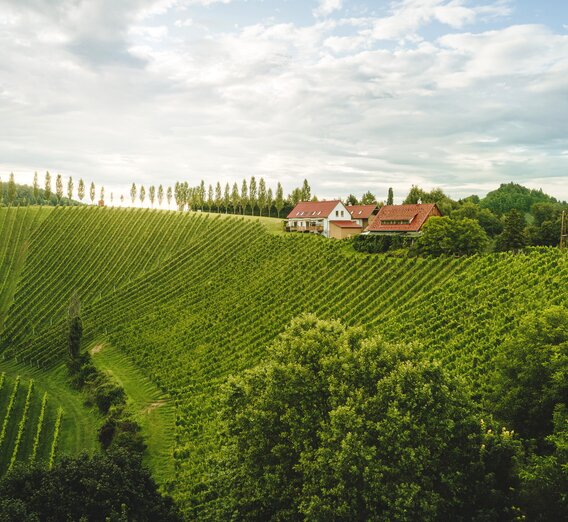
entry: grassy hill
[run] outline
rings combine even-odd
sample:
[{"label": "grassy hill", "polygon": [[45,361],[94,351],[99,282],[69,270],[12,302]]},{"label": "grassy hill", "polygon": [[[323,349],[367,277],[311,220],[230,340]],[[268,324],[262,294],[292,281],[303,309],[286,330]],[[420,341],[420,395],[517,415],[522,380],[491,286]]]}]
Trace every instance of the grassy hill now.
[{"label": "grassy hill", "polygon": [[[261,361],[267,344],[298,314],[312,311],[322,318],[337,318],[350,325],[359,325],[390,338],[421,341],[423,349],[472,381],[483,395],[494,356],[505,336],[526,312],[556,303],[567,305],[568,255],[555,249],[541,249],[518,255],[505,253],[466,258],[402,259],[357,254],[339,242],[311,236],[279,234],[278,221],[147,210],[74,207],[50,209],[0,209],[0,270],[7,274],[4,293],[0,293],[0,310],[7,310],[0,336],[0,350],[5,360],[0,366],[12,378],[24,367],[39,380],[58,374],[60,389],[65,387],[62,364],[66,351],[66,310],[70,296],[77,290],[82,302],[85,347],[105,347],[95,351],[95,363],[122,381],[151,442],[149,463],[166,479],[175,478],[173,494],[189,516],[206,511],[209,495],[207,458],[215,449],[215,393],[228,376]],[[62,432],[62,451],[76,451]],[[85,424],[96,423],[96,417],[84,408]],[[144,416],[154,411],[162,417],[144,423]]]}]

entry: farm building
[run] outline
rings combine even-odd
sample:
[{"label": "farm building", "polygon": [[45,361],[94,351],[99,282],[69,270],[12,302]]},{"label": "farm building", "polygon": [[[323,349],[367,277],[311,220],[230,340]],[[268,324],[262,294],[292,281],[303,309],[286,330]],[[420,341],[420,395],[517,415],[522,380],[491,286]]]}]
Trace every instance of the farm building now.
[{"label": "farm building", "polygon": [[330,201],[308,202],[301,202],[297,204],[287,217],[286,231],[291,232],[303,232],[319,234],[328,237],[341,239],[361,233],[362,229],[361,224],[356,221],[351,219],[351,214],[345,205],[339,200],[332,200]]},{"label": "farm building", "polygon": [[364,229],[368,226],[369,222],[373,219],[376,214],[378,210],[378,206],[375,204],[368,205],[347,205],[346,207],[350,213],[352,220],[358,224]]},{"label": "farm building", "polygon": [[365,234],[418,236],[420,233],[423,225],[431,216],[441,216],[441,213],[436,204],[432,204],[387,205],[382,207],[366,229]]}]

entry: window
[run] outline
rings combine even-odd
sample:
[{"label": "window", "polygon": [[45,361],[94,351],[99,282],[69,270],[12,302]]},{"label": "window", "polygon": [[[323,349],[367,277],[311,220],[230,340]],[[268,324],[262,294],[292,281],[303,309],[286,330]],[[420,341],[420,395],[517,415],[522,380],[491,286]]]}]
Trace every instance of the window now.
[{"label": "window", "polygon": [[339,216],[339,211],[335,211],[336,218],[337,217]]},{"label": "window", "polygon": [[344,212],[342,209],[341,213],[341,217],[344,217]]}]

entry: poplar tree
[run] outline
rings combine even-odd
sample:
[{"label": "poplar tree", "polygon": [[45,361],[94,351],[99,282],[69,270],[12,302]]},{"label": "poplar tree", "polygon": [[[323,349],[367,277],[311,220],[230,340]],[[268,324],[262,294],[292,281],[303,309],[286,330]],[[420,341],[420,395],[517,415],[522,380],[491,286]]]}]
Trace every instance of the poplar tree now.
[{"label": "poplar tree", "polygon": [[267,201],[266,186],[264,178],[261,177],[259,181],[258,194],[258,202],[259,212],[260,216],[262,216],[262,212],[265,207],[266,207]]},{"label": "poplar tree", "polygon": [[64,191],[62,177],[59,173],[56,178],[56,192],[57,202],[60,206]]},{"label": "poplar tree", "polygon": [[385,204],[389,205],[393,205],[394,201],[394,196],[393,189],[391,186],[388,191],[387,203]]},{"label": "poplar tree", "polygon": [[158,202],[159,207],[161,207],[163,202],[164,196],[164,189],[162,185],[160,184],[158,188],[157,196]]},{"label": "poplar tree", "polygon": [[17,192],[16,187],[14,175],[15,174],[11,173],[9,179],[7,192],[8,199],[8,203],[9,205],[13,205],[15,201]]},{"label": "poplar tree", "polygon": [[120,197],[121,206],[123,206],[124,202],[124,196],[122,193]]},{"label": "poplar tree", "polygon": [[223,199],[222,203],[226,214],[228,213],[228,208],[229,210],[231,200],[230,187],[228,181],[225,186],[224,192]]},{"label": "poplar tree", "polygon": [[89,195],[91,200],[92,205],[94,202],[95,197],[96,193],[95,186],[94,182],[91,182]]},{"label": "poplar tree", "polygon": [[51,197],[51,176],[49,172],[50,171],[47,171],[45,177],[45,183],[44,196],[48,203],[48,205]]},{"label": "poplar tree", "polygon": [[222,201],[222,190],[220,182],[217,182],[215,189],[215,205],[217,208],[217,212],[219,213],[220,212],[220,208]]},{"label": "poplar tree", "polygon": [[240,200],[241,206],[241,213],[244,215],[246,211],[246,207],[248,206],[248,191],[246,179],[243,179],[243,180],[241,188],[241,196]]},{"label": "poplar tree", "polygon": [[78,188],[78,197],[81,202],[82,202],[85,196],[85,185],[83,180],[82,177],[79,181]]},{"label": "poplar tree", "polygon": [[149,200],[152,208],[155,200],[156,193],[156,190],[154,185],[153,185],[149,187]]},{"label": "poplar tree", "polygon": [[111,192],[110,197],[111,206],[113,206],[113,202],[114,198],[113,192]]},{"label": "poplar tree", "polygon": [[272,188],[269,188],[267,192],[267,201],[268,213],[268,217],[272,216],[271,215],[271,210],[273,203],[273,195]]},{"label": "poplar tree", "polygon": [[105,191],[104,186],[101,186],[100,192],[100,196],[99,200],[104,206]]},{"label": "poplar tree", "polygon": [[132,204],[134,204],[136,199],[137,191],[136,184],[134,183],[132,183],[130,191],[130,193]]},{"label": "poplar tree", "polygon": [[68,204],[70,205],[73,194],[73,188],[74,186],[72,177],[69,177],[67,187]]},{"label": "poplar tree", "polygon": [[208,210],[210,213],[214,203],[214,196],[213,187],[210,183],[208,187],[207,204]]},{"label": "poplar tree", "polygon": [[141,185],[139,194],[139,198],[142,205],[143,205],[145,199],[146,193],[145,187],[142,185]]},{"label": "poplar tree", "polygon": [[237,184],[236,181],[233,185],[231,195],[231,202],[233,209],[233,213],[236,214],[238,210],[236,210],[239,205],[240,201],[239,193]]},{"label": "poplar tree", "polygon": [[282,186],[280,182],[278,182],[276,191],[275,200],[275,209],[276,207],[278,217],[280,217],[280,213],[284,206],[284,199],[283,190]]},{"label": "poplar tree", "polygon": [[249,200],[251,208],[251,212],[254,217],[254,210],[256,206],[257,202],[257,185],[256,180],[254,176],[252,176],[250,180],[249,189]]},{"label": "poplar tree", "polygon": [[200,210],[204,210],[203,209],[205,203],[206,195],[205,183],[204,180],[201,180],[197,193],[198,197],[198,202]]},{"label": "poplar tree", "polygon": [[311,188],[307,180],[308,179],[304,179],[303,184],[301,191],[301,200],[304,201],[310,201],[311,199]]},{"label": "poplar tree", "polygon": [[[40,193],[39,190],[39,186],[37,170],[34,174],[33,187],[33,194],[35,202],[36,203],[38,203]],[[1,196],[1,189],[0,191],[0,198]]]},{"label": "poplar tree", "polygon": [[173,195],[171,186],[170,185],[167,189],[166,198],[167,198],[168,208],[170,208],[171,204],[172,197]]},{"label": "poplar tree", "polygon": [[179,182],[176,182],[175,184],[175,188],[174,193],[176,205],[177,206],[180,211],[181,209],[181,195],[180,188],[181,186]]}]

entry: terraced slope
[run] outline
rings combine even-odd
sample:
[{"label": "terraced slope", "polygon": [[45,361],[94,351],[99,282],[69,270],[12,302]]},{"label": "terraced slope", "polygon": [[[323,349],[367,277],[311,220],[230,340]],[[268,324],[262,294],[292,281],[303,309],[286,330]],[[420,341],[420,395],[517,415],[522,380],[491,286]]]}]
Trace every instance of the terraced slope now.
[{"label": "terraced slope", "polygon": [[0,209],[0,330],[4,320],[6,312],[10,306],[18,277],[26,259],[30,236],[45,218],[49,216],[52,208],[28,207],[5,207]]},{"label": "terraced slope", "polygon": [[201,215],[85,208],[56,210],[31,237],[26,265],[21,273],[0,348],[3,354],[49,370],[58,366],[64,354],[65,311],[70,294],[77,290],[82,301],[86,343],[107,343],[128,356],[176,405],[174,456],[176,480],[174,494],[188,515],[197,517],[207,511],[209,499],[207,457],[214,451],[215,415],[215,393],[228,376],[261,361],[267,345],[293,317],[308,310],[324,318],[336,317],[351,325],[360,325],[389,337],[421,341],[423,349],[480,386],[505,335],[526,311],[542,309],[552,303],[567,303],[568,255],[549,248],[520,255],[504,254],[457,259],[399,259],[356,254],[337,242],[309,236],[270,234],[262,224],[238,219],[211,219]]},{"label": "terraced slope", "polygon": [[3,372],[0,377],[0,475],[4,474],[18,461],[43,461],[49,465],[56,459],[63,415],[63,409],[52,400],[48,393],[39,388],[33,380],[26,380],[19,377],[11,378]]}]

